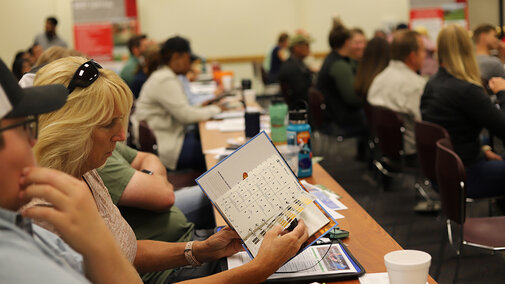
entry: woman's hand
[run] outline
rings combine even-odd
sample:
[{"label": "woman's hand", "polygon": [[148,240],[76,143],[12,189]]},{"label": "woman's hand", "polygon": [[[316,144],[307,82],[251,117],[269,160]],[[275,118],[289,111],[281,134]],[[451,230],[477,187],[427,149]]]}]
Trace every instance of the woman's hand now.
[{"label": "woman's hand", "polygon": [[206,262],[210,261],[224,257],[230,256],[242,250],[243,250],[240,237],[237,233],[228,227],[226,227],[221,230],[210,237],[206,240],[201,242],[195,242],[193,245],[193,252],[196,259],[200,262]]},{"label": "woman's hand", "polygon": [[267,232],[259,250],[258,255],[254,258],[253,262],[256,262],[264,269],[270,270],[268,275],[272,274],[281,266],[298,252],[301,246],[308,238],[308,229],[301,218],[293,231],[287,233],[278,225]]}]

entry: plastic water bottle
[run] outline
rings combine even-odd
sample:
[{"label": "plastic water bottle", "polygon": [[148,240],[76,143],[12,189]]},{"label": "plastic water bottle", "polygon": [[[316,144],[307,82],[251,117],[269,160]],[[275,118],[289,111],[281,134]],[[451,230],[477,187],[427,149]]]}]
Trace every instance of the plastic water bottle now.
[{"label": "plastic water bottle", "polygon": [[294,105],[293,109],[289,111],[289,124],[287,128],[287,141],[288,145],[298,145],[300,148],[298,163],[299,164],[298,171],[298,177],[301,178],[308,177],[312,175],[312,167],[311,136],[311,128],[308,123],[307,110],[307,105],[304,101],[304,108]]},{"label": "plastic water bottle", "polygon": [[282,99],[274,99],[269,107],[270,122],[271,130],[271,138],[273,142],[279,144],[286,143],[287,139],[286,132],[287,131],[286,124],[286,117],[288,112],[288,108]]}]

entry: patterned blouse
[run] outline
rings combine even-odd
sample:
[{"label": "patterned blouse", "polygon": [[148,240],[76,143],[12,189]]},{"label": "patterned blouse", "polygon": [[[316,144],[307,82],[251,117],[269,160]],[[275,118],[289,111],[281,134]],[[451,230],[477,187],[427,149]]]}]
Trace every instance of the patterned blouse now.
[{"label": "patterned blouse", "polygon": [[137,246],[136,238],[133,230],[122,216],[118,208],[113,203],[108,191],[96,170],[92,170],[83,175],[83,178],[90,188],[101,216],[112,233],[118,242],[123,252],[132,264],[136,256]]}]

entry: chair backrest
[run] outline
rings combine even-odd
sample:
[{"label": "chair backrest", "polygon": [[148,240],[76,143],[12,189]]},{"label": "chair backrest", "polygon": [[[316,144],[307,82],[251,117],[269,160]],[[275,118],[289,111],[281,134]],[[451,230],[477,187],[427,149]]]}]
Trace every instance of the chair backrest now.
[{"label": "chair backrest", "polygon": [[436,143],[439,140],[443,138],[450,138],[448,132],[441,126],[437,124],[429,122],[423,121],[415,121],[415,137],[417,153],[423,174],[427,178],[432,182],[436,182],[436,173],[435,168],[436,150],[437,150]]},{"label": "chair backrest", "polygon": [[437,152],[436,150],[436,173],[440,194],[442,206],[442,211],[447,218],[459,224],[464,224],[465,220],[465,191],[466,173],[463,163],[457,154],[453,150],[451,142],[447,137],[436,141]]},{"label": "chair backrest", "polygon": [[158,148],[156,138],[153,131],[150,129],[146,121],[145,120],[141,120],[140,122],[139,120],[139,138],[140,150],[146,152],[152,153],[157,155],[157,150]]},{"label": "chair backrest", "polygon": [[308,100],[309,102],[309,109],[310,121],[311,125],[314,130],[322,129],[324,125],[324,111],[326,107],[324,95],[315,87],[311,87],[309,90]]},{"label": "chair backrest", "polygon": [[373,115],[373,121],[375,134],[379,142],[379,148],[384,156],[394,159],[399,159],[403,152],[403,134],[404,130],[403,121],[399,114],[389,109],[378,106],[371,106]]},{"label": "chair backrest", "polygon": [[368,124],[371,136],[376,136],[374,127],[375,127],[373,115],[373,108],[366,100],[363,105],[363,109],[365,114],[366,120]]}]

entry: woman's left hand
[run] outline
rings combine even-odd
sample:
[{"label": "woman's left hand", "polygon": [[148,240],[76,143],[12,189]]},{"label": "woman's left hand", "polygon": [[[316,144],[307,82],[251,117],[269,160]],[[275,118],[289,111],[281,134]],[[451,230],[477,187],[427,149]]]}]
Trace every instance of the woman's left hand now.
[{"label": "woman's left hand", "polygon": [[228,227],[226,227],[214,234],[206,240],[199,242],[195,242],[193,246],[193,252],[196,259],[201,262],[206,262],[218,259],[225,257],[230,256],[242,250],[241,240],[238,234],[234,231]]}]

